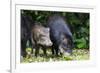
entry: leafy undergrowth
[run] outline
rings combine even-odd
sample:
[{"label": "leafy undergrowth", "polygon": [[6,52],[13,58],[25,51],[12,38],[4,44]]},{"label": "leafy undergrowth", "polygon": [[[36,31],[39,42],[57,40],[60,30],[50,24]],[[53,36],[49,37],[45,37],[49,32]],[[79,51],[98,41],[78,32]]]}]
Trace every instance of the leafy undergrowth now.
[{"label": "leafy undergrowth", "polygon": [[85,49],[74,49],[73,52],[73,54],[69,56],[65,57],[63,56],[55,57],[57,56],[52,56],[51,52],[49,51],[47,51],[47,57],[43,56],[43,52],[39,54],[41,55],[37,56],[39,57],[35,57],[33,54],[33,56],[29,58],[30,57],[23,58],[21,61],[21,63],[25,63],[38,62],[48,62],[61,61],[70,61],[77,60],[75,61],[82,60],[89,60],[89,50]]}]

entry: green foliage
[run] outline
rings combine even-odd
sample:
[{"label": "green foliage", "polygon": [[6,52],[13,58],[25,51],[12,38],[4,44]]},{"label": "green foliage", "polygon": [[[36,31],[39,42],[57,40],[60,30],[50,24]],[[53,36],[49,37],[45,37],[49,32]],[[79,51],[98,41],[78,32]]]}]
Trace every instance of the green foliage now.
[{"label": "green foliage", "polygon": [[77,12],[79,13],[73,12],[58,12],[44,11],[39,11],[25,10],[21,10],[21,14],[23,14],[31,16],[33,19],[33,21],[39,22],[43,23],[41,24],[45,26],[47,25],[47,21],[48,17],[54,14],[59,14],[65,17],[66,23],[67,21],[69,25],[73,35],[74,45],[75,43],[75,48],[77,48],[86,49],[84,48],[89,49],[89,34],[90,36],[89,31],[89,24],[90,26],[89,19],[89,13],[81,13]]}]

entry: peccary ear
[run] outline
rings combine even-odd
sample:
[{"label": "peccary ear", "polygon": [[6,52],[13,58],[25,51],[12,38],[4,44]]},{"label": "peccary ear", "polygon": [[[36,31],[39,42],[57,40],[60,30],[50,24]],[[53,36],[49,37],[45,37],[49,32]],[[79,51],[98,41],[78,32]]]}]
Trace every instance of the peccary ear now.
[{"label": "peccary ear", "polygon": [[46,28],[47,31],[51,30],[49,29],[51,28]]},{"label": "peccary ear", "polygon": [[44,31],[45,33],[49,33],[50,29],[51,28],[45,28]]}]

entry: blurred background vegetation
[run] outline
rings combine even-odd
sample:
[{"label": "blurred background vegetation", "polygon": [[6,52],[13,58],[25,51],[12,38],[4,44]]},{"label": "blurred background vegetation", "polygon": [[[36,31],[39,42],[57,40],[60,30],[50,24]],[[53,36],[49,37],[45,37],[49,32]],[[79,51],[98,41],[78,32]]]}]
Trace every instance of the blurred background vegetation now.
[{"label": "blurred background vegetation", "polygon": [[21,14],[23,14],[28,15],[32,17],[33,21],[40,22],[41,22],[43,26],[47,26],[47,23],[46,25],[48,17],[54,14],[58,14],[62,16],[64,16],[65,19],[67,23],[68,23],[73,35],[73,38],[76,50],[77,49],[89,49],[89,34],[90,36],[89,29],[90,25],[89,20],[90,18],[89,13],[85,13],[73,12],[60,12],[46,11],[40,11],[26,10],[21,10]]}]

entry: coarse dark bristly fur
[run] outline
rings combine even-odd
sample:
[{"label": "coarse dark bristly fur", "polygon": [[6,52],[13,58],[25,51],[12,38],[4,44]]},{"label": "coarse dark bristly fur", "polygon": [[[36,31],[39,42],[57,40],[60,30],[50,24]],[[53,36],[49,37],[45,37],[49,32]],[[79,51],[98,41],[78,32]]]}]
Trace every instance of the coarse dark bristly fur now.
[{"label": "coarse dark bristly fur", "polygon": [[[64,48],[64,51],[71,53],[72,53],[73,43],[72,34],[69,28],[67,23],[65,21],[63,17],[57,14],[54,15],[50,16],[47,23],[49,28],[50,28],[50,38],[53,43],[52,49],[52,53],[58,55],[59,52],[61,52],[59,46],[60,48],[60,45],[66,48],[68,48],[68,45],[70,49],[65,50]],[[69,40],[63,43],[63,38],[64,40],[65,38],[64,42],[65,40]],[[62,37],[63,36],[65,37]]]},{"label": "coarse dark bristly fur", "polygon": [[24,58],[26,55],[26,51],[25,50],[27,46],[26,47],[27,42],[28,40],[30,45],[28,45],[28,46],[32,46],[31,35],[31,31],[32,27],[34,24],[34,22],[30,16],[21,14],[21,54]]}]

